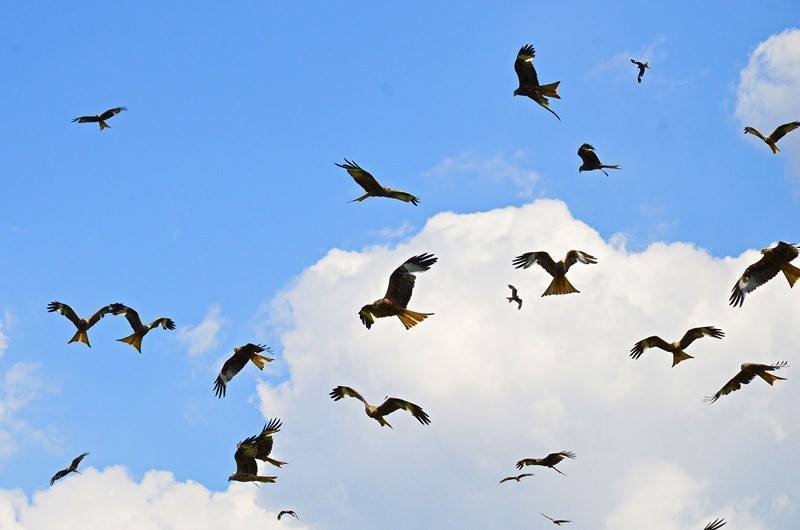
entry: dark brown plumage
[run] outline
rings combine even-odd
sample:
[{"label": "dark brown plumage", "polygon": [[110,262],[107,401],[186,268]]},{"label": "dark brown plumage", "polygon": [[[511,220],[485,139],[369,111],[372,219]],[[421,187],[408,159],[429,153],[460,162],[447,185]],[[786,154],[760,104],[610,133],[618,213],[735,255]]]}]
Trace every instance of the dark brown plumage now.
[{"label": "dark brown plumage", "polygon": [[281,518],[285,515],[289,515],[295,517],[296,519],[300,519],[299,518],[295,512],[296,511],[290,510],[282,510],[278,513],[277,517],[277,520],[281,520]]},{"label": "dark brown plumage", "polygon": [[392,427],[384,417],[398,410],[406,410],[423,425],[427,425],[431,423],[429,416],[424,411],[421,407],[405,400],[393,397],[387,397],[383,403],[377,407],[370,404],[353,388],[345,386],[337,386],[329,394],[334,401],[338,401],[346,397],[353,397],[361,401],[365,407],[365,412],[369,417],[374,419],[382,426]]},{"label": "dark brown plumage", "polygon": [[645,70],[650,68],[648,62],[641,62],[633,59],[629,60],[638,67],[638,72],[637,83],[641,83]]},{"label": "dark brown plumage", "polygon": [[91,347],[88,336],[88,330],[107,314],[112,310],[110,305],[104,306],[94,313],[90,318],[86,319],[80,318],[70,306],[57,301],[53,301],[48,304],[47,309],[48,312],[57,312],[64,316],[73,323],[77,330],[68,343],[79,342],[86,344],[89,347]]},{"label": "dark brown plumage", "polygon": [[376,180],[374,176],[353,162],[346,159],[344,164],[335,163],[335,165],[346,170],[359,186],[363,188],[366,193],[350,202],[359,202],[371,197],[383,197],[395,199],[411,203],[416,206],[420,202],[417,197],[409,193],[383,186]]},{"label": "dark brown plumage", "polygon": [[566,274],[572,265],[578,262],[585,264],[597,264],[596,258],[582,251],[574,250],[569,250],[562,261],[556,263],[547,252],[542,251],[530,252],[518,256],[512,260],[512,265],[516,268],[528,268],[535,263],[539,265],[554,278],[542,296],[557,295],[561,295],[580,292],[566,279]]},{"label": "dark brown plumage", "polygon": [[522,299],[518,296],[518,292],[516,288],[512,285],[509,284],[508,286],[511,290],[511,296],[506,298],[507,299],[509,303],[516,302],[518,306],[518,310],[521,309],[522,303]]},{"label": "dark brown plumage", "polygon": [[89,123],[98,122],[101,131],[106,128],[111,128],[105,121],[128,109],[123,106],[110,109],[98,115],[92,116],[83,116],[73,119],[72,122],[83,123]]},{"label": "dark brown plumage", "polygon": [[214,385],[215,395],[219,398],[226,396],[227,384],[250,360],[258,369],[263,370],[265,363],[275,360],[258,354],[266,351],[272,353],[271,349],[264,346],[248,343],[242,346],[234,348],[234,353],[223,365]]},{"label": "dark brown plumage", "polygon": [[717,530],[726,524],[726,523],[723,518],[719,518],[707,524],[704,530]]},{"label": "dark brown plumage", "polygon": [[608,173],[604,169],[621,169],[621,166],[617,165],[609,165],[601,163],[595,151],[595,149],[591,144],[583,143],[577,152],[582,161],[582,164],[579,168],[579,172],[585,171],[600,170],[608,177]]},{"label": "dark brown plumage", "polygon": [[560,451],[562,452],[552,453],[543,458],[529,458],[518,461],[516,465],[517,469],[521,469],[526,466],[541,466],[548,467],[563,475],[566,475],[555,467],[555,466],[566,458],[571,459],[577,458],[575,454],[569,451]]},{"label": "dark brown plumage", "polygon": [[267,456],[272,448],[272,435],[280,430],[280,419],[271,421],[262,431],[259,435],[246,438],[237,444],[237,449],[234,456],[237,466],[236,472],[229,476],[227,481],[272,483],[276,482],[277,476],[259,476],[256,458],[273,463],[279,467],[285,463],[274,461]]},{"label": "dark brown plumage", "polygon": [[747,267],[745,271],[733,287],[729,302],[734,307],[741,307],[744,302],[745,296],[776,276],[779,272],[783,272],[791,289],[800,277],[800,270],[789,263],[799,256],[798,246],[781,241],[774,247],[761,249],[762,259]]},{"label": "dark brown plumage", "polygon": [[720,339],[724,337],[724,332],[719,329],[712,326],[705,326],[691,329],[685,333],[683,337],[678,341],[668,343],[663,339],[657,336],[652,336],[637,342],[631,350],[630,355],[632,359],[639,359],[646,349],[655,347],[668,352],[672,354],[673,358],[672,367],[683,361],[694,357],[683,351],[694,341],[705,336]]},{"label": "dark brown plumage", "polygon": [[514,67],[518,78],[519,86],[514,92],[514,96],[527,96],[551,113],[560,120],[560,117],[550,108],[548,97],[561,99],[557,92],[560,81],[545,85],[540,85],[537,73],[533,65],[533,60],[535,56],[535,51],[532,45],[526,44],[521,47],[515,60]]},{"label": "dark brown plumage", "polygon": [[531,476],[535,476],[531,473],[524,473],[514,476],[509,476],[502,479],[499,483],[500,484],[501,484],[508,481],[513,481],[520,482],[522,478],[528,477]]},{"label": "dark brown plumage", "polygon": [[712,403],[716,402],[719,398],[730,393],[740,389],[742,385],[748,384],[757,376],[761,378],[771,386],[777,380],[785,380],[785,378],[769,373],[788,366],[786,360],[772,365],[753,363],[742,363],[739,373],[730,380],[718,391],[714,395],[706,397],[705,401]]},{"label": "dark brown plumage", "polygon": [[120,303],[115,303],[110,306],[112,314],[117,315],[124,315],[133,330],[133,334],[117,340],[133,347],[140,353],[142,340],[149,331],[159,326],[163,329],[168,330],[175,330],[175,324],[171,319],[163,317],[159,317],[146,326],[142,323],[138,314],[135,310]]},{"label": "dark brown plumage", "polygon": [[541,513],[541,515],[548,519],[556,525],[567,524],[565,523],[569,523],[572,521],[561,519],[555,519],[543,513]]},{"label": "dark brown plumage", "polygon": [[68,468],[58,471],[51,479],[49,484],[51,486],[57,481],[71,473],[76,473],[80,474],[77,468],[80,463],[89,453],[87,452],[81,454],[73,460]]},{"label": "dark brown plumage", "polygon": [[773,154],[777,154],[780,150],[775,143],[788,133],[800,127],[800,121],[794,121],[781,125],[774,130],[768,137],[764,137],[758,130],[752,127],[744,127],[744,134],[751,134],[763,140],[772,150]]}]

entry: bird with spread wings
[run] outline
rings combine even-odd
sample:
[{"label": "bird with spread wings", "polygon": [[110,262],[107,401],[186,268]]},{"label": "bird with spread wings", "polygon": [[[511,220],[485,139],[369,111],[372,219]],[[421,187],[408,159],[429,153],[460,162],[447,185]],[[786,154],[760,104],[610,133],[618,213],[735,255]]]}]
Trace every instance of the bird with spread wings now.
[{"label": "bird with spread wings", "polygon": [[299,518],[295,512],[296,511],[290,510],[281,510],[278,514],[276,519],[280,521],[283,516],[286,515],[292,516],[296,518],[296,519],[300,519]]},{"label": "bird with spread wings", "polygon": [[215,382],[214,386],[215,394],[219,399],[226,395],[227,384],[234,376],[240,372],[249,361],[253,363],[259,370],[263,370],[265,363],[274,361],[274,359],[259,354],[266,351],[272,353],[271,349],[262,345],[257,345],[252,343],[248,343],[242,346],[234,348],[234,352],[232,356],[225,361]]},{"label": "bird with spread wings", "polygon": [[101,131],[106,128],[111,128],[105,121],[128,109],[124,105],[107,110],[101,114],[92,116],[81,116],[72,120],[73,123],[89,123],[98,122]]},{"label": "bird with spread wings", "polygon": [[800,253],[800,246],[781,241],[774,247],[761,249],[762,259],[747,267],[745,271],[733,287],[729,300],[730,305],[735,307],[743,305],[745,296],[776,276],[779,272],[783,272],[791,289],[800,277],[800,269],[790,264]]},{"label": "bird with spread wings", "polygon": [[77,468],[80,463],[89,453],[83,453],[74,459],[73,460],[68,468],[58,471],[50,480],[50,487],[57,481],[71,473],[76,473],[80,474]]},{"label": "bird with spread wings", "polygon": [[112,310],[110,305],[102,307],[87,319],[80,318],[70,306],[57,301],[53,301],[47,305],[47,312],[57,312],[64,316],[73,323],[77,330],[68,343],[79,342],[83,343],[91,347],[88,336],[88,330]]},{"label": "bird with spread wings", "polygon": [[772,386],[776,380],[784,380],[786,379],[770,373],[788,366],[786,361],[771,364],[745,363],[741,365],[740,370],[737,375],[730,380],[718,391],[714,395],[704,398],[707,402],[712,403],[716,402],[720,397],[731,393],[740,389],[742,385],[749,384],[755,377],[759,377]]},{"label": "bird with spread wings", "polygon": [[533,100],[560,120],[559,115],[550,108],[548,97],[552,98],[561,99],[557,92],[560,81],[544,85],[540,85],[537,73],[533,64],[533,60],[535,56],[535,51],[532,45],[526,44],[521,47],[515,60],[514,68],[517,75],[519,84],[518,88],[514,90],[514,96],[526,96]]},{"label": "bird with spread wings", "polygon": [[570,523],[571,521],[570,520],[560,519],[556,519],[549,516],[543,513],[541,513],[541,515],[548,519],[554,524],[559,526],[562,524]]},{"label": "bird with spread wings", "polygon": [[573,250],[569,250],[562,261],[556,263],[548,253],[543,251],[531,252],[525,253],[513,259],[511,264],[516,268],[528,268],[534,264],[538,264],[554,278],[542,296],[561,295],[580,292],[566,279],[566,274],[572,265],[578,262],[585,264],[597,264],[596,258],[583,251]]},{"label": "bird with spread wings", "polygon": [[417,405],[405,400],[393,397],[387,397],[383,403],[378,406],[374,406],[368,403],[357,391],[350,387],[344,386],[337,386],[329,394],[334,401],[338,401],[346,397],[353,397],[359,400],[364,404],[366,416],[374,419],[382,426],[392,427],[384,417],[398,410],[406,410],[423,425],[427,425],[431,423],[429,416],[422,408]]},{"label": "bird with spread wings", "polygon": [[228,476],[228,481],[274,483],[278,479],[274,476],[262,476],[258,475],[257,459],[270,462],[278,467],[286,463],[273,460],[268,457],[273,445],[272,436],[280,430],[281,422],[277,418],[268,423],[259,435],[248,437],[237,444],[237,449],[234,456],[237,467],[236,472]]},{"label": "bird with spread wings", "polygon": [[631,63],[635,64],[638,68],[638,72],[637,83],[641,83],[643,77],[646,69],[650,69],[648,62],[641,62],[634,59],[630,59]]},{"label": "bird with spread wings", "polygon": [[516,302],[518,306],[518,310],[521,309],[522,303],[523,303],[522,299],[518,295],[518,290],[514,286],[509,284],[508,287],[511,291],[511,296],[507,297],[508,303]]},{"label": "bird with spread wings", "polygon": [[772,150],[773,154],[777,154],[780,150],[776,145],[779,140],[788,133],[800,127],[800,121],[794,121],[781,125],[774,130],[768,137],[764,137],[763,134],[756,129],[748,126],[744,128],[744,134],[751,134],[763,140]]},{"label": "bird with spread wings", "polygon": [[175,324],[171,319],[163,317],[159,317],[146,326],[143,324],[138,314],[135,310],[120,303],[115,303],[110,306],[113,315],[124,315],[133,330],[133,334],[117,340],[133,347],[141,354],[141,345],[143,337],[151,330],[159,326],[165,330],[175,330]]},{"label": "bird with spread wings", "polygon": [[609,165],[601,163],[595,151],[595,149],[590,143],[583,143],[577,152],[582,161],[582,164],[579,168],[579,172],[585,171],[600,170],[607,176],[609,175],[604,169],[621,169],[621,165]]},{"label": "bird with spread wings", "polygon": [[672,354],[673,358],[672,367],[685,360],[693,358],[694,357],[683,351],[696,340],[706,336],[718,339],[724,338],[724,332],[716,327],[710,326],[689,329],[679,341],[668,343],[660,337],[656,336],[651,336],[636,343],[629,354],[632,359],[639,359],[647,348],[658,348]]},{"label": "bird with spread wings", "polygon": [[530,473],[524,473],[514,476],[509,476],[504,478],[500,480],[499,484],[501,484],[505,482],[512,481],[520,482],[521,480],[522,479],[530,476],[534,476],[534,474]]},{"label": "bird with spread wings", "polygon": [[384,297],[370,304],[364,305],[358,313],[363,325],[370,329],[376,318],[397,316],[407,330],[434,314],[417,312],[406,308],[411,298],[415,283],[415,273],[424,272],[439,260],[433,254],[425,253],[408,259],[391,274],[388,287]]},{"label": "bird with spread wings", "polygon": [[560,451],[562,452],[552,453],[543,458],[529,458],[518,461],[516,465],[517,469],[521,469],[526,466],[542,466],[550,468],[565,476],[565,474],[555,467],[559,463],[565,459],[575,459],[576,455],[572,452],[568,451]]},{"label": "bird with spread wings", "polygon": [[376,180],[374,176],[352,161],[346,159],[344,164],[335,163],[335,165],[346,170],[356,183],[364,189],[365,193],[361,196],[349,202],[359,202],[371,197],[385,197],[411,203],[416,206],[420,202],[417,197],[409,193],[383,186]]}]

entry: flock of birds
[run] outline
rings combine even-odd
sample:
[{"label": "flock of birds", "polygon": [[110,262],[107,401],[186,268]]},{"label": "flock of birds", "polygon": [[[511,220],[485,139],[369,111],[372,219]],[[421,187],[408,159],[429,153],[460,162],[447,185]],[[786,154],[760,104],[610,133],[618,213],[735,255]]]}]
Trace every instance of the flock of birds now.
[{"label": "flock of birds", "polygon": [[[408,309],[417,274],[429,270],[439,259],[432,254],[426,253],[411,257],[391,273],[387,290],[383,297],[362,307],[357,315],[368,330],[378,318],[397,317],[407,330],[433,315]],[[748,267],[734,285],[729,300],[730,305],[741,308],[747,295],[781,273],[792,288],[800,276],[800,269],[790,264],[800,253],[800,246],[780,241],[776,246],[761,250],[762,258]],[[81,342],[90,347],[88,331],[107,314],[124,315],[133,330],[133,334],[117,340],[134,347],[140,354],[143,337],[153,329],[174,330],[176,325],[170,318],[159,317],[145,326],[135,310],[117,302],[104,306],[87,319],[79,317],[70,306],[54,300],[47,307],[48,312],[58,312],[72,322],[77,330],[68,343]],[[238,442],[234,455],[236,470],[227,480],[254,483],[276,483],[277,476],[259,475],[257,460],[280,468],[287,463],[270,457],[275,436],[281,429],[281,419],[270,420],[258,434]],[[566,276],[574,264],[595,265],[598,259],[584,251],[571,250],[557,263],[546,251],[525,252],[512,260],[513,267],[523,270],[537,264],[553,278],[541,297],[579,293]],[[549,98],[560,99],[558,92],[560,81],[541,85],[533,63],[535,49],[528,43],[519,50],[514,65],[519,84],[513,95],[527,96],[559,119],[558,114],[550,108]],[[393,428],[385,417],[400,409],[406,411],[422,425],[431,424],[430,416],[417,404],[395,397],[388,397],[378,406],[372,405],[356,390],[347,386],[337,386],[328,394],[335,402],[351,396],[363,403],[366,415],[383,427]],[[632,359],[639,359],[646,350],[656,348],[671,354],[673,367],[692,357],[685,350],[697,340],[706,337],[722,339],[725,333],[712,325],[689,329],[679,341],[669,342],[656,335],[638,341],[629,352]],[[249,343],[234,349],[234,353],[224,364],[214,383],[214,393],[219,398],[225,397],[228,383],[250,362],[261,370],[274,359],[260,354],[272,351],[264,345]],[[410,193],[384,186],[370,173],[346,158],[343,164],[334,164],[345,170],[365,192],[351,202],[359,202],[371,197],[385,197],[417,205],[420,199]],[[784,378],[771,373],[788,366],[785,361],[770,364],[744,363],[737,374],[706,400],[712,403],[759,377],[770,385]],[[576,459],[572,451],[558,451],[539,458],[524,458],[515,463],[518,470],[532,466],[546,467],[564,475],[556,466],[565,460]],[[622,169],[618,164],[603,164],[590,143],[583,143],[577,151],[582,163],[578,171],[600,170],[607,175],[606,169]],[[767,138],[753,127],[746,127],[744,132],[761,138],[775,154],[779,152],[777,141],[800,126],[800,122],[795,121],[779,126]],[[127,109],[121,105],[94,116],[81,116],[72,121],[79,123],[98,123],[101,131],[110,127],[106,122]],[[79,473],[78,466],[89,453],[83,453],[72,461],[68,468],[59,471],[50,479],[50,485],[72,473]],[[506,299],[521,309],[523,302],[516,287],[509,285],[511,296]],[[641,83],[649,63],[631,59],[638,71],[637,82]],[[704,530],[717,530],[727,523],[719,517],[708,524]],[[533,473],[523,473],[503,478],[500,483],[520,481]],[[542,515],[556,525],[567,524],[569,520]],[[298,517],[294,510],[283,510],[276,516],[279,520],[286,515]]]}]

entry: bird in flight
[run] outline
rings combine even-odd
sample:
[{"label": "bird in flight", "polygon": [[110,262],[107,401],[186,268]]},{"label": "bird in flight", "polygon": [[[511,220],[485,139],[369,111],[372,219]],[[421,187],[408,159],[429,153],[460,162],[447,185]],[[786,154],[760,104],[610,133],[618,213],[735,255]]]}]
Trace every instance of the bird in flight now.
[{"label": "bird in flight", "polygon": [[566,458],[572,459],[577,458],[575,454],[569,451],[560,451],[562,452],[552,453],[543,458],[531,458],[523,459],[517,462],[516,466],[519,470],[526,466],[542,466],[551,468],[564,476],[567,476],[558,469],[555,466]]},{"label": "bird in flight", "polygon": [[407,309],[408,302],[410,301],[415,283],[415,273],[424,272],[439,260],[432,254],[424,253],[410,258],[400,266],[391,274],[388,287],[384,297],[370,304],[363,306],[359,312],[359,316],[363,324],[370,329],[376,318],[397,316],[407,330],[434,314],[417,312]]},{"label": "bird in flight", "polygon": [[668,343],[663,339],[657,336],[652,336],[637,342],[631,350],[630,357],[638,360],[646,349],[655,347],[672,354],[673,358],[672,367],[685,360],[694,358],[683,350],[696,340],[706,336],[718,339],[724,338],[724,332],[717,328],[710,326],[689,329],[679,341]]},{"label": "bird in flight", "polygon": [[50,483],[50,487],[57,481],[71,473],[76,473],[80,474],[77,468],[80,463],[89,453],[83,453],[77,457],[73,460],[68,468],[59,471],[51,478]]},{"label": "bird in flight", "polygon": [[579,172],[585,171],[600,170],[608,177],[608,173],[604,169],[621,169],[621,166],[617,165],[609,165],[601,163],[595,151],[595,149],[591,144],[583,143],[577,152],[582,161],[582,164],[579,168]]},{"label": "bird in flight", "polygon": [[266,351],[272,353],[271,349],[264,346],[248,343],[242,346],[234,348],[234,353],[223,365],[214,385],[215,394],[219,399],[226,395],[227,384],[250,360],[259,370],[263,370],[265,363],[275,360],[258,354]]},{"label": "bird in flight", "polygon": [[282,520],[280,519],[285,515],[289,515],[295,517],[296,519],[300,519],[299,518],[295,512],[296,511],[290,510],[282,510],[278,513],[277,518],[278,520]]},{"label": "bird in flight", "polygon": [[80,342],[85,344],[91,348],[87,331],[112,310],[110,305],[104,306],[94,313],[90,318],[86,319],[80,318],[70,306],[57,301],[53,301],[47,305],[47,312],[57,312],[64,316],[72,322],[77,329],[76,333],[67,343]]},{"label": "bird in flight", "polygon": [[799,246],[781,241],[774,247],[761,249],[762,259],[747,267],[745,271],[733,287],[729,302],[734,307],[743,305],[745,296],[776,276],[779,272],[783,272],[791,288],[800,277],[800,270],[789,263],[799,256]]},{"label": "bird in flight", "polygon": [[753,363],[742,363],[739,373],[730,380],[717,392],[712,396],[705,397],[706,402],[713,403],[723,396],[740,389],[742,385],[749,384],[757,375],[771,386],[777,380],[785,380],[785,378],[769,373],[788,366],[786,361],[770,364],[772,365]]},{"label": "bird in flight", "polygon": [[518,305],[518,310],[521,309],[522,303],[523,302],[521,298],[519,298],[517,289],[512,285],[509,284],[508,286],[511,290],[511,296],[506,298],[507,299],[509,303],[516,302]]},{"label": "bird in flight", "polygon": [[719,518],[707,524],[704,530],[717,530],[726,524],[726,522],[723,518]]},{"label": "bird in flight", "polygon": [[111,128],[105,121],[128,109],[124,105],[107,110],[101,114],[93,116],[81,116],[72,120],[72,122],[83,123],[89,123],[98,122],[101,131],[106,128]]},{"label": "bird in flight", "polygon": [[569,523],[572,521],[561,519],[555,519],[543,513],[541,513],[541,515],[548,519],[556,525],[560,525],[562,524]]},{"label": "bird in flight", "polygon": [[514,90],[514,96],[527,96],[551,113],[560,120],[559,115],[550,108],[548,97],[561,99],[557,92],[560,81],[545,85],[540,85],[537,73],[533,65],[533,60],[535,56],[535,51],[532,45],[526,44],[521,47],[515,60],[514,67],[518,78],[519,84],[518,88]]},{"label": "bird in flight", "polygon": [[349,202],[359,202],[371,197],[385,197],[400,200],[405,202],[409,202],[416,206],[420,202],[417,197],[409,193],[383,186],[376,180],[374,176],[353,162],[346,159],[344,164],[335,163],[335,165],[346,170],[349,175],[354,179],[356,183],[364,189],[365,193],[361,196]]},{"label": "bird in flight", "polygon": [[[269,449],[267,455],[272,446],[271,436],[280,430],[280,420],[273,420],[259,435],[246,438],[237,444],[237,449],[234,456],[237,465],[236,472],[232,474],[228,477],[228,481],[249,482],[276,483],[277,477],[273,476],[262,476],[258,475],[258,466],[256,460],[258,458],[264,460],[264,447],[268,444]],[[267,427],[274,426],[271,430]]]},{"label": "bird in flight", "polygon": [[276,418],[269,421],[264,427],[259,435],[248,437],[243,443],[253,444],[257,448],[254,457],[259,460],[269,463],[280,468],[288,462],[279,461],[270,457],[273,446],[273,435],[279,432],[282,424],[280,419]]},{"label": "bird in flight", "polygon": [[520,482],[522,478],[528,477],[531,476],[535,476],[531,473],[524,473],[514,476],[509,476],[504,478],[500,480],[499,484],[501,484],[508,481],[513,481]]},{"label": "bird in flight", "polygon": [[572,265],[578,262],[585,264],[597,264],[596,258],[582,251],[574,250],[569,250],[562,261],[556,263],[547,252],[541,251],[525,253],[513,259],[512,263],[515,268],[527,268],[536,263],[537,263],[554,278],[542,296],[557,295],[561,295],[580,292],[566,279],[566,274]]},{"label": "bird in flight", "polygon": [[768,137],[764,137],[757,129],[748,126],[744,128],[744,134],[751,134],[763,140],[772,150],[773,154],[777,154],[780,150],[775,143],[788,133],[800,127],[800,121],[794,121],[781,125],[774,130]]},{"label": "bird in flight", "polygon": [[638,67],[638,72],[637,83],[641,83],[645,70],[650,68],[648,62],[641,62],[633,59],[629,60]]},{"label": "bird in flight", "polygon": [[141,354],[141,345],[143,337],[151,330],[159,326],[163,329],[168,330],[175,330],[175,324],[171,319],[163,317],[159,317],[146,326],[142,323],[138,314],[135,310],[120,303],[115,303],[109,306],[113,315],[124,315],[131,327],[134,333],[126,337],[117,340],[133,347]]},{"label": "bird in flight", "polygon": [[431,423],[429,416],[424,411],[421,407],[405,400],[393,397],[387,397],[383,403],[377,407],[369,404],[357,391],[352,388],[344,386],[337,386],[329,394],[334,401],[338,401],[346,397],[353,397],[359,400],[364,404],[366,415],[374,419],[382,426],[392,427],[384,417],[398,410],[405,410],[412,414],[421,424],[426,425]]}]

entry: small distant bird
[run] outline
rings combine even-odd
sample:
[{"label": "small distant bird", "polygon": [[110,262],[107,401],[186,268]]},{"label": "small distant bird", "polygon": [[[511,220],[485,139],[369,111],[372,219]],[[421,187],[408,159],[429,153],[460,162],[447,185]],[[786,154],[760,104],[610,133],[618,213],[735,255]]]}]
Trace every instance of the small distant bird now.
[{"label": "small distant bird", "polygon": [[533,60],[535,56],[535,51],[532,45],[526,44],[521,47],[515,60],[514,67],[518,78],[519,84],[518,88],[514,90],[514,96],[527,96],[551,113],[560,120],[560,117],[550,108],[548,98],[549,97],[561,99],[557,92],[560,81],[545,85],[540,85],[537,73],[533,65]]},{"label": "small distant bird", "polygon": [[117,315],[124,315],[131,327],[134,333],[126,337],[117,340],[133,347],[141,354],[141,345],[143,337],[151,330],[159,326],[165,330],[175,330],[175,324],[170,318],[160,317],[154,320],[147,326],[143,325],[138,314],[135,310],[120,303],[115,303],[110,306],[112,314]]},{"label": "small distant bird", "polygon": [[359,312],[359,316],[363,324],[370,329],[376,318],[397,316],[407,330],[435,313],[422,313],[409,310],[407,306],[411,298],[415,282],[415,273],[424,272],[439,260],[432,254],[424,253],[410,258],[400,266],[391,274],[387,291],[383,298],[362,307]]},{"label": "small distant bird", "polygon": [[47,312],[57,312],[64,316],[72,322],[77,329],[76,333],[67,343],[80,342],[85,344],[89,347],[91,347],[88,336],[88,330],[107,314],[111,311],[111,306],[108,305],[101,308],[88,319],[83,319],[79,317],[70,306],[57,301],[53,301],[47,305]]},{"label": "small distant bird", "polygon": [[630,357],[638,360],[646,349],[655,347],[671,353],[673,357],[672,367],[683,361],[694,357],[683,351],[696,340],[705,336],[720,339],[724,337],[724,332],[717,328],[709,326],[690,329],[679,341],[668,343],[663,339],[657,336],[652,336],[642,340],[635,344],[631,350]]},{"label": "small distant bird", "polygon": [[522,478],[523,478],[531,476],[535,476],[531,473],[525,473],[514,476],[510,476],[504,478],[498,483],[501,484],[508,481],[513,481],[520,482]]},{"label": "small distant bird", "polygon": [[511,290],[511,297],[507,297],[507,299],[509,303],[516,302],[518,305],[518,310],[521,309],[522,303],[522,299],[518,297],[518,292],[516,288],[512,285],[509,284],[508,286]]},{"label": "small distant bird", "polygon": [[633,59],[629,60],[638,67],[638,75],[637,79],[638,83],[641,83],[645,70],[650,68],[648,62],[641,62]]},{"label": "small distant bird", "polygon": [[387,397],[383,403],[377,407],[369,404],[357,391],[352,388],[345,386],[337,386],[329,394],[334,401],[338,401],[346,397],[353,397],[359,400],[364,404],[366,415],[374,419],[382,426],[392,427],[384,417],[398,410],[405,410],[411,413],[421,424],[426,425],[431,423],[429,416],[424,411],[421,407],[405,400],[393,397]]},{"label": "small distant bird", "polygon": [[555,466],[566,458],[572,459],[577,458],[575,454],[569,451],[560,451],[562,452],[552,453],[543,458],[533,458],[523,459],[517,462],[516,466],[519,470],[526,466],[542,466],[551,468],[564,476],[567,476],[558,469]]},{"label": "small distant bird", "polygon": [[555,519],[543,513],[541,513],[541,515],[553,522],[555,525],[559,525],[572,522],[569,520],[559,519]]},{"label": "small distant bird", "polygon": [[723,518],[719,518],[707,524],[704,530],[717,530],[726,524],[726,520],[725,522]]},{"label": "small distant bird", "polygon": [[761,249],[762,258],[755,263],[748,266],[733,288],[729,301],[730,305],[735,307],[743,305],[745,296],[776,276],[779,272],[783,272],[791,289],[800,277],[800,270],[789,263],[800,255],[799,246],[781,241],[774,247]]},{"label": "small distant bird", "polygon": [[299,518],[296,513],[292,510],[283,510],[278,513],[277,518],[279,520],[281,520],[282,516],[287,515],[293,516],[297,519],[300,519]]},{"label": "small distant bird", "polygon": [[271,349],[264,346],[248,343],[242,346],[234,348],[234,354],[224,363],[220,372],[214,383],[215,395],[219,398],[225,397],[226,393],[227,384],[250,360],[259,370],[263,370],[265,363],[275,360],[258,354],[266,351],[272,353]]},{"label": "small distant bird", "polygon": [[420,202],[417,197],[409,193],[383,186],[376,180],[374,176],[353,162],[346,159],[344,164],[335,163],[335,165],[346,170],[359,186],[367,193],[349,202],[359,202],[371,197],[383,197],[395,199],[411,203],[416,206]]},{"label": "small distant bird", "polygon": [[748,384],[757,376],[761,378],[771,386],[777,380],[785,380],[785,378],[769,373],[788,366],[786,361],[771,364],[771,365],[752,363],[746,363],[742,364],[739,373],[730,380],[717,392],[712,396],[705,397],[705,401],[712,403],[716,402],[720,397],[740,389],[742,385]]},{"label": "small distant bird", "polygon": [[80,474],[77,468],[80,463],[89,453],[87,452],[80,455],[73,460],[68,468],[59,471],[51,478],[50,483],[50,487],[57,481],[71,473],[76,473]]},{"label": "small distant bird", "polygon": [[83,116],[73,119],[72,122],[83,123],[87,123],[98,122],[101,131],[105,128],[111,128],[105,121],[128,109],[123,106],[110,109],[98,115],[92,116]]},{"label": "small distant bird", "polygon": [[600,170],[608,177],[608,173],[604,169],[621,169],[621,165],[607,165],[601,163],[595,151],[595,149],[591,144],[583,143],[577,152],[582,161],[582,164],[579,168],[579,172],[595,170]]},{"label": "small distant bird", "polygon": [[772,150],[773,154],[777,154],[780,150],[775,143],[788,133],[800,127],[800,121],[794,121],[782,125],[776,128],[768,137],[764,137],[758,130],[752,127],[744,127],[744,134],[751,134],[763,140]]},{"label": "small distant bird", "polygon": [[228,481],[249,482],[276,483],[277,476],[262,476],[258,475],[258,466],[256,460],[259,456],[263,456],[263,447],[266,439],[269,438],[269,448],[271,449],[272,442],[271,435],[278,431],[280,426],[280,421],[277,421],[277,428],[272,430],[266,428],[257,436],[248,437],[237,444],[237,449],[234,456],[237,467],[236,472],[229,476]]},{"label": "small distant bird", "polygon": [[582,251],[574,250],[569,250],[562,261],[556,263],[547,252],[541,251],[525,253],[513,259],[511,264],[516,268],[528,268],[533,264],[537,263],[554,278],[542,296],[557,295],[561,295],[580,292],[566,279],[566,274],[572,265],[578,262],[585,264],[597,264],[596,258]]}]

